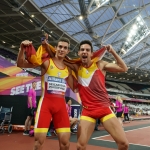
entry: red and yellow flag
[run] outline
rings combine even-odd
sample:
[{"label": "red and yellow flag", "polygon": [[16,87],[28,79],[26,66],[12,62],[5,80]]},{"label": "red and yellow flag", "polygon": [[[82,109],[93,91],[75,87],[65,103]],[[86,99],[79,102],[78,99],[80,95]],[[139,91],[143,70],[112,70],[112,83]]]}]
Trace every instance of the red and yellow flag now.
[{"label": "red and yellow flag", "polygon": [[[31,46],[26,46],[25,48],[26,58],[28,61],[29,62],[32,64],[39,66],[40,65],[46,60],[50,58],[49,54],[47,53],[46,48],[44,45],[40,45],[37,51],[37,53],[34,47],[32,46],[34,45],[29,45]],[[102,58],[105,53],[106,50],[105,47],[102,48],[93,53],[92,60],[92,61],[96,62]],[[65,58],[65,62],[66,61],[70,63],[81,63],[81,62],[80,58],[72,59],[70,59],[67,55]],[[55,52],[55,48],[51,45],[49,45],[49,47],[54,54]]]}]

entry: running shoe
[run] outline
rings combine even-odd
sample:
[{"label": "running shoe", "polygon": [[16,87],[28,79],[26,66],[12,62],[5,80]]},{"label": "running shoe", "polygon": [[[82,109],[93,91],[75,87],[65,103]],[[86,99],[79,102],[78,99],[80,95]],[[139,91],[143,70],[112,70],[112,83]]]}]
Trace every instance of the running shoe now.
[{"label": "running shoe", "polygon": [[23,135],[29,135],[29,131],[27,130],[23,132]]}]

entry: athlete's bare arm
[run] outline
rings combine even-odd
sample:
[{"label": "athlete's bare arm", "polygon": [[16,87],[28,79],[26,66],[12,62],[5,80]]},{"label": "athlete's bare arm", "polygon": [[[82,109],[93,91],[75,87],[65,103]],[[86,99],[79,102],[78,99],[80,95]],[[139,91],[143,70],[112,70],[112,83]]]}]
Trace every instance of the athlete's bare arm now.
[{"label": "athlete's bare arm", "polygon": [[48,60],[44,61],[41,66],[41,76],[45,74],[48,68],[50,62],[49,58]]},{"label": "athlete's bare arm", "polygon": [[46,50],[51,58],[55,57],[55,55],[51,50],[47,41],[47,39],[46,39],[41,43],[45,46]]},{"label": "athlete's bare arm", "polygon": [[[17,67],[24,68],[34,68],[39,66],[36,66],[30,63],[25,59],[24,52],[25,52],[24,45],[27,45],[25,46],[32,44],[32,42],[28,41],[23,41],[20,46],[20,48],[17,59]],[[43,75],[46,71],[48,67],[49,63],[49,60],[47,60],[40,66],[41,68],[41,74]]]},{"label": "athlete's bare arm", "polygon": [[24,45],[26,45],[24,44],[29,45],[33,43],[30,41],[23,41],[20,46],[18,55],[17,60],[17,67],[24,68],[33,68],[38,67],[34,65],[29,63],[25,58],[24,51],[25,53]]},{"label": "athlete's bare arm", "polygon": [[128,69],[126,65],[122,59],[115,51],[112,47],[113,46],[109,45],[107,46],[106,47],[108,52],[112,54],[116,60],[116,63],[109,63],[105,61],[100,60],[98,63],[99,69],[101,69],[105,75],[105,71],[112,72],[126,72]]},{"label": "athlete's bare arm", "polygon": [[74,86],[73,75],[72,76],[72,71],[68,66],[69,75],[67,79],[66,80],[69,86],[73,92],[77,92]]}]

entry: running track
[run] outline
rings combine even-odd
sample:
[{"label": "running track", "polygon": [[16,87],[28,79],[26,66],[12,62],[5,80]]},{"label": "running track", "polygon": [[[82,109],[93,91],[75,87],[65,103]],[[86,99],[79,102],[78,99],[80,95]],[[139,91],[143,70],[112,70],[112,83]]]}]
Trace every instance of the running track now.
[{"label": "running track", "polygon": [[[129,150],[150,150],[150,120],[137,120],[129,123],[125,123],[124,125],[124,129],[129,142],[130,143]],[[3,150],[32,150],[33,148],[34,139],[33,137],[23,136],[21,131],[14,131],[10,134],[7,133],[7,132],[3,134],[0,134],[0,149]],[[116,145],[114,141],[104,129],[103,127],[100,127],[100,131],[94,131],[92,136],[88,144],[87,149],[88,150],[115,150],[117,149]],[[52,137],[46,139],[43,150],[59,150],[57,137],[56,136],[52,136]],[[71,135],[70,144],[70,150],[76,150],[76,135]]]}]

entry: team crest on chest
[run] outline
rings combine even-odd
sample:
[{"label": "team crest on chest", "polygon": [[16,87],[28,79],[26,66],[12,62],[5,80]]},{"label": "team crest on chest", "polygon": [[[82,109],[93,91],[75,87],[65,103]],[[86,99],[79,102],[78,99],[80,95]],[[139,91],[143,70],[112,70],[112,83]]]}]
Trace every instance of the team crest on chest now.
[{"label": "team crest on chest", "polygon": [[50,69],[54,69],[54,65],[53,67],[51,64]]}]

